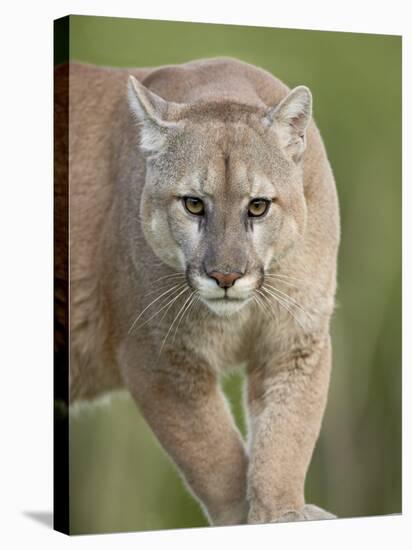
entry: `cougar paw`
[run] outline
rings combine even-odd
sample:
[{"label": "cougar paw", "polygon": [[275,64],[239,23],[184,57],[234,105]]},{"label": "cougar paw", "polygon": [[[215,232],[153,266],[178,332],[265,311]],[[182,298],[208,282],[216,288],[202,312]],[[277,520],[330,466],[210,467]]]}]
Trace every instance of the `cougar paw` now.
[{"label": "cougar paw", "polygon": [[285,513],[274,521],[274,523],[279,522],[289,522],[311,520],[333,519],[338,517],[328,512],[317,506],[312,504],[307,504],[299,511],[289,511]]}]

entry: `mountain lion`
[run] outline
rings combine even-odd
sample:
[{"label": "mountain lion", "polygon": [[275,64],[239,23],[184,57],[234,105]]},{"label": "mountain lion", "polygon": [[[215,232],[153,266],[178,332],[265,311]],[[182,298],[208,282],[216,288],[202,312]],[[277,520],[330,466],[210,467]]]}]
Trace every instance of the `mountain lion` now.
[{"label": "mountain lion", "polygon": [[[304,501],[304,482],[325,409],[331,364],[330,319],[333,312],[339,230],[338,204],[333,176],[319,132],[311,118],[312,102],[310,90],[302,85],[290,91],[282,82],[263,70],[237,60],[221,58],[151,69],[112,69],[74,63],[56,70],[56,346],[66,346],[67,305],[70,311],[70,401],[89,400],[113,389],[127,388],[164,449],[178,467],[192,493],[199,500],[211,524],[219,525],[329,518],[333,515]],[[248,438],[243,442],[219,385],[219,374],[239,364],[246,365],[247,380]],[[70,252],[69,276],[58,260],[67,254],[67,239]],[[61,114],[66,101],[69,111],[69,133]],[[67,223],[63,223],[67,201],[70,206]],[[69,305],[62,288],[69,283]]]}]

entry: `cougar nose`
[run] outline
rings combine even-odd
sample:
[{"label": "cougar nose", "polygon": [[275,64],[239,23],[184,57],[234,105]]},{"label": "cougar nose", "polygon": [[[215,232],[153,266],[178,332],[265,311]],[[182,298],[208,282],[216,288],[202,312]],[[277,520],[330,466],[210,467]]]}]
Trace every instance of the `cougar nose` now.
[{"label": "cougar nose", "polygon": [[213,271],[209,273],[208,272],[208,276],[214,279],[218,285],[222,288],[227,288],[232,287],[236,280],[242,277],[242,274],[238,272],[225,273],[217,271]]}]

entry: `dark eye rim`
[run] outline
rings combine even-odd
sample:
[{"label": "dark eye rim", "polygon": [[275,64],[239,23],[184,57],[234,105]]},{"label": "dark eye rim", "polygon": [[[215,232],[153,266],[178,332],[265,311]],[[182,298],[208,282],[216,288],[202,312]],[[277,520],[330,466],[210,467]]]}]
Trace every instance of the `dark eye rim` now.
[{"label": "dark eye rim", "polygon": [[[182,201],[186,210],[190,215],[199,217],[204,216],[205,212],[205,209],[203,200],[197,197],[189,196],[184,196],[183,198],[182,196]],[[202,207],[202,208],[201,212],[197,213],[192,212],[188,207],[187,204],[188,199],[189,200],[195,201],[201,203]]]},{"label": "dark eye rim", "polygon": [[[258,197],[251,200],[248,205],[248,217],[251,218],[261,218],[265,216],[268,212],[270,207],[271,201],[268,199],[262,197]],[[256,202],[263,203],[264,203],[266,207],[264,211],[260,214],[254,214],[250,212],[250,206],[254,203],[258,203]]]}]

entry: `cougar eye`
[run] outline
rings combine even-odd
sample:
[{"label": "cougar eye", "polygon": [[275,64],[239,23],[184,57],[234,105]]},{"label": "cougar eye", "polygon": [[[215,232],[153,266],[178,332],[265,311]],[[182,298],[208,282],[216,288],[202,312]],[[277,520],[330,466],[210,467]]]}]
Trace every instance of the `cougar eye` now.
[{"label": "cougar eye", "polygon": [[260,217],[264,215],[267,211],[269,206],[269,201],[266,199],[256,198],[258,199],[254,199],[249,203],[248,210],[248,216],[251,217]]},{"label": "cougar eye", "polygon": [[204,214],[204,204],[202,200],[194,197],[184,197],[183,199],[184,205],[187,211],[192,214],[194,215],[201,216]]}]

